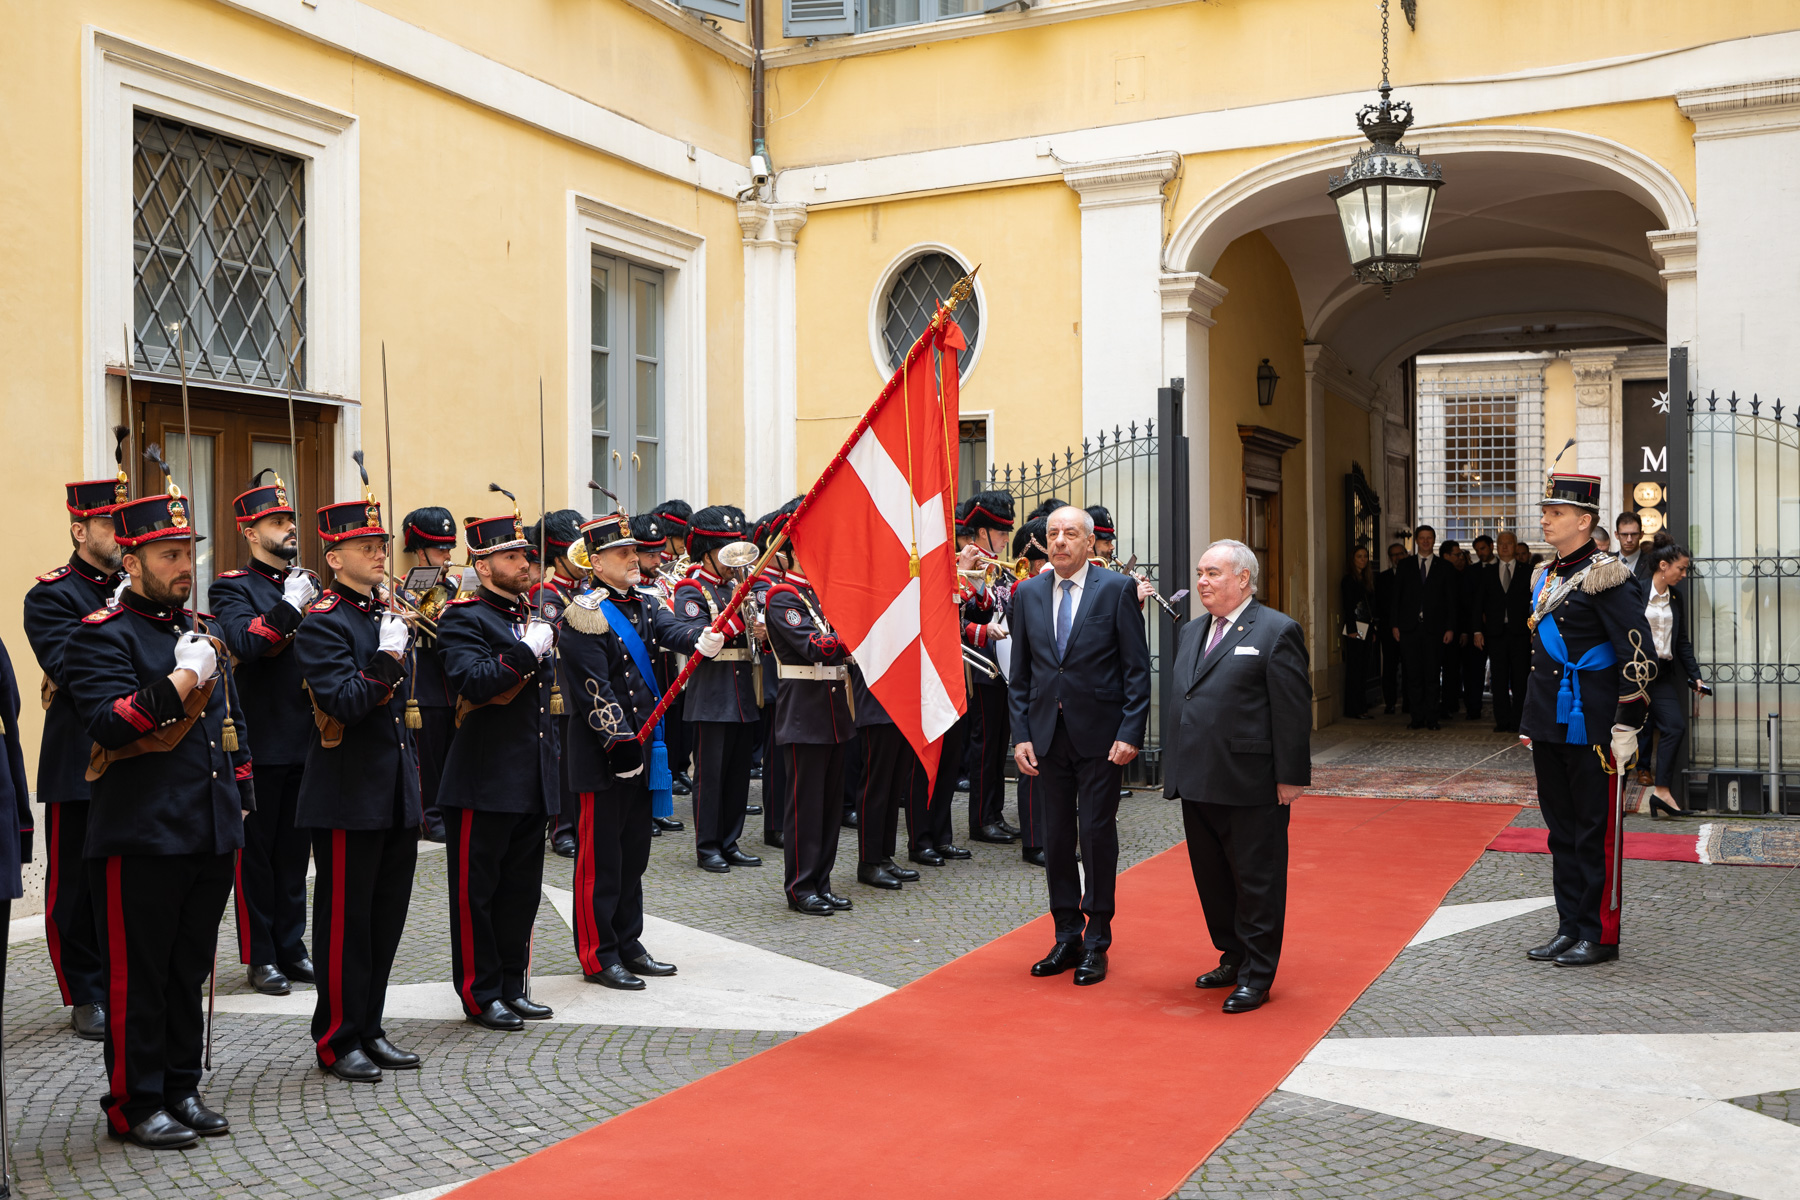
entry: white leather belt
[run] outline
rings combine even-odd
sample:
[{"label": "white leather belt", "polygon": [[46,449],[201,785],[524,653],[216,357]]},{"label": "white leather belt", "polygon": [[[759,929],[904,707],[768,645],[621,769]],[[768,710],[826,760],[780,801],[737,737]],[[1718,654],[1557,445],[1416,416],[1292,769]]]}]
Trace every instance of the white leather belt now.
[{"label": "white leather belt", "polygon": [[735,662],[750,661],[752,656],[749,650],[740,647],[723,649],[710,660],[716,662]]},{"label": "white leather belt", "polygon": [[778,669],[778,678],[783,679],[797,679],[835,682],[844,680],[847,676],[847,668],[840,666],[831,666],[815,664],[781,665]]}]

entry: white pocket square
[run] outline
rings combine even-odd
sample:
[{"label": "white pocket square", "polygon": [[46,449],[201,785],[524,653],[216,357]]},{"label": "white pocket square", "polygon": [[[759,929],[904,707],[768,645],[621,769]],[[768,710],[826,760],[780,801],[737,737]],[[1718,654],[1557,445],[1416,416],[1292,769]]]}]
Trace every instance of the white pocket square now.
[{"label": "white pocket square", "polygon": [[1259,655],[1259,651],[1256,647],[1247,645],[1241,645],[1234,648],[1234,654],[1239,655],[1249,655],[1254,656]]}]

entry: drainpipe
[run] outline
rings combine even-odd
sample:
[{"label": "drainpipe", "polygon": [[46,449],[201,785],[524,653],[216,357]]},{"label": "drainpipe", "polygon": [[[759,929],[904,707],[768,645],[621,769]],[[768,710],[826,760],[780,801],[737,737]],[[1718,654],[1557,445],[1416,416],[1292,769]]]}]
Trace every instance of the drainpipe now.
[{"label": "drainpipe", "polygon": [[766,133],[765,72],[763,55],[764,45],[764,0],[749,0],[749,34],[753,53],[752,74],[752,102],[751,120],[752,154],[761,156],[767,163]]}]

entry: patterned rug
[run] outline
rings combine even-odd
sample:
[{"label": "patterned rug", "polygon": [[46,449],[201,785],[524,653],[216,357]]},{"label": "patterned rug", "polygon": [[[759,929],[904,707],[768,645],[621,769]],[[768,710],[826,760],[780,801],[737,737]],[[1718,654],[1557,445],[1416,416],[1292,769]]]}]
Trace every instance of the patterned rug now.
[{"label": "patterned rug", "polygon": [[1385,766],[1320,765],[1313,767],[1311,793],[1380,798],[1445,800],[1472,803],[1511,804],[1536,808],[1535,776],[1527,772],[1478,768],[1454,776],[1446,770]]},{"label": "patterned rug", "polygon": [[1762,822],[1708,823],[1699,826],[1697,841],[1701,862],[1734,865],[1800,866],[1800,823],[1766,821]]}]

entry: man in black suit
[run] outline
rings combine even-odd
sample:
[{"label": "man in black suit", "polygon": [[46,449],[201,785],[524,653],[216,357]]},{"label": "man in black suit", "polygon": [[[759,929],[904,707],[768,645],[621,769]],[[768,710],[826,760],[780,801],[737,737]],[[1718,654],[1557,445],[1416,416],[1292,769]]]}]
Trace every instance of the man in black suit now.
[{"label": "man in black suit", "polygon": [[[1031,969],[1033,976],[1052,976],[1074,966],[1076,985],[1096,984],[1105,978],[1115,893],[1118,846],[1116,818],[1123,767],[1137,755],[1146,731],[1150,692],[1149,652],[1133,578],[1090,566],[1096,536],[1090,514],[1066,505],[1050,513],[1045,531],[1052,570],[1021,582],[1014,593],[1009,701],[1016,764],[1023,776],[1036,776],[1044,812],[1046,871],[1057,944]],[[1076,865],[1077,840],[1086,876]]]},{"label": "man in black suit", "polygon": [[1625,511],[1616,515],[1614,528],[1617,538],[1616,554],[1620,561],[1632,571],[1633,576],[1647,596],[1649,592],[1649,581],[1654,574],[1653,547],[1647,544],[1643,533],[1641,520],[1635,512]]},{"label": "man in black suit", "polygon": [[1479,720],[1482,714],[1482,697],[1488,663],[1481,626],[1481,594],[1486,580],[1493,572],[1496,562],[1493,538],[1484,533],[1476,537],[1471,543],[1474,554],[1467,559],[1460,576],[1461,589],[1458,596],[1461,674],[1461,695],[1468,720]]},{"label": "man in black suit", "polygon": [[1458,573],[1450,564],[1434,556],[1435,531],[1431,525],[1420,525],[1415,531],[1415,553],[1397,565],[1394,609],[1390,616],[1390,641],[1399,645],[1406,670],[1411,717],[1410,729],[1439,729],[1439,691],[1441,666],[1446,650],[1456,639]]},{"label": "man in black suit", "polygon": [[1504,530],[1499,534],[1496,558],[1483,575],[1477,595],[1474,642],[1489,657],[1496,732],[1516,732],[1530,661],[1530,632],[1525,623],[1531,609],[1529,565],[1518,563],[1516,534]]},{"label": "man in black suit", "polygon": [[1222,1009],[1229,1014],[1250,1011],[1265,1003],[1275,975],[1284,933],[1290,808],[1310,782],[1311,684],[1305,638],[1298,622],[1254,600],[1258,569],[1254,553],[1240,541],[1223,540],[1207,548],[1197,569],[1197,592],[1210,618],[1191,622],[1182,630],[1173,668],[1177,685],[1176,703],[1166,722],[1164,796],[1180,800],[1190,862],[1211,938],[1221,956],[1218,966],[1195,979],[1199,988],[1232,987]]},{"label": "man in black suit", "polygon": [[1377,628],[1371,644],[1380,648],[1382,689],[1386,713],[1392,714],[1400,697],[1401,657],[1398,644],[1382,638],[1379,632],[1392,626],[1398,575],[1397,568],[1407,557],[1403,543],[1395,542],[1386,547],[1390,567],[1377,573],[1374,586]]}]

